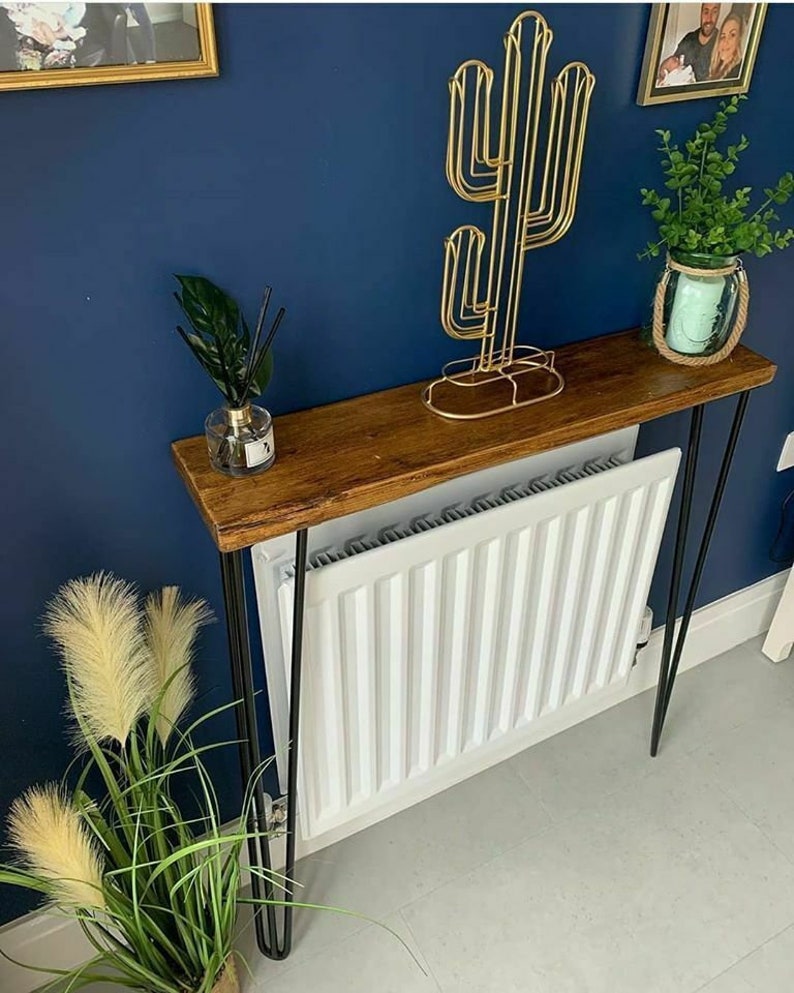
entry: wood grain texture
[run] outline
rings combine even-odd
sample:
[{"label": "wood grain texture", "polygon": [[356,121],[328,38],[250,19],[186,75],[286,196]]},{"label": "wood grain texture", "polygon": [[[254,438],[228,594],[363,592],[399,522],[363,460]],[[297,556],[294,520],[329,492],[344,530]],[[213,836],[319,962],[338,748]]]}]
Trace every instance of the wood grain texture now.
[{"label": "wood grain texture", "polygon": [[203,435],[178,441],[172,445],[173,458],[220,551],[228,552],[248,547],[259,541],[390,501],[464,474],[672,413],[770,383],[777,366],[741,345],[726,362],[698,369],[671,364],[640,342],[636,330],[603,337],[559,348],[556,361],[567,382],[561,395],[537,405],[477,421],[448,421],[426,410],[420,399],[422,384],[409,385],[279,417],[274,422],[277,457],[275,465],[261,475],[237,480],[212,470]]}]

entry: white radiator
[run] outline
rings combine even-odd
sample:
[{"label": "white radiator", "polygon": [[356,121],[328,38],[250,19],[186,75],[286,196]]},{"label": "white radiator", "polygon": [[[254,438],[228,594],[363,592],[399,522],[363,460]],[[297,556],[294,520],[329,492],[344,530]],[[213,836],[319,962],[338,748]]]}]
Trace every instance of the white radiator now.
[{"label": "white radiator", "polygon": [[[468,476],[361,514],[323,525],[310,532],[306,603],[299,781],[299,815],[304,850],[313,850],[439,791],[521,750],[538,738],[538,730],[576,712],[627,680],[680,457],[677,449],[632,462],[636,428]],[[279,770],[284,785],[287,718],[287,676],[292,620],[294,537],[286,536],[254,547],[254,566]]]}]

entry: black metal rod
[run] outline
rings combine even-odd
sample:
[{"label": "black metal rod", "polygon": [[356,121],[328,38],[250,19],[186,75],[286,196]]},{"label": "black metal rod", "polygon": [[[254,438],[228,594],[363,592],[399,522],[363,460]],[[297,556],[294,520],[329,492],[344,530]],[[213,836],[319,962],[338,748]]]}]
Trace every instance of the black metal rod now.
[{"label": "black metal rod", "polygon": [[[261,759],[256,712],[243,570],[242,551],[220,553],[220,560],[233,690],[236,700],[241,701],[235,710],[243,791],[256,773],[257,777],[247,829],[259,835],[248,840],[249,865],[263,868],[269,877],[271,870],[269,842],[267,835],[265,794],[260,771]],[[254,920],[257,944],[263,954],[270,957],[277,946],[275,907],[269,902],[265,907],[267,924],[266,929],[262,905],[254,908]],[[257,899],[273,900],[273,883],[251,873],[252,894]]]},{"label": "black metal rod", "polygon": [[702,427],[704,408],[702,404],[692,409],[692,414],[685,472],[678,523],[668,602],[668,606],[663,647],[654,713],[651,740],[650,755],[656,757],[664,716],[664,706],[676,621],[678,604],[686,543],[689,526]]},{"label": "black metal rod", "polygon": [[[293,889],[296,855],[297,795],[299,726],[308,530],[297,531],[291,665],[287,791],[285,891],[283,900],[283,931],[279,939],[269,841],[264,788],[260,775],[256,783],[248,828],[259,836],[248,840],[249,865],[264,870],[266,879],[251,873],[252,891],[255,899],[267,901],[253,910],[257,944],[263,955],[274,960],[284,960],[291,952],[293,929]],[[235,710],[240,747],[240,764],[244,789],[261,764],[245,592],[242,553],[238,551],[220,555],[234,697],[242,702]]]},{"label": "black metal rod", "polygon": [[667,681],[662,719],[662,725],[668,710],[673,688],[689,627],[707,556],[717,519],[750,395],[750,391],[746,391],[740,395],[718,477],[687,598]]},{"label": "black metal rod", "polygon": [[305,594],[308,530],[303,528],[296,533],[295,582],[293,608],[290,699],[288,781],[287,785],[286,860],[285,872],[288,887],[285,899],[283,944],[279,958],[285,958],[289,955],[292,943],[293,907],[291,903],[295,864],[298,797],[297,785],[299,758],[299,730]]}]

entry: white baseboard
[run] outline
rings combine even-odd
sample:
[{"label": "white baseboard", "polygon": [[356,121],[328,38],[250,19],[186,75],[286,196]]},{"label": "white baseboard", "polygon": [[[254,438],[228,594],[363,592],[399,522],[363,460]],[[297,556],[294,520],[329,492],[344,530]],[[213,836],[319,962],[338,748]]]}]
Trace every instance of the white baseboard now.
[{"label": "white baseboard", "polygon": [[[721,654],[742,643],[765,633],[769,628],[789,574],[787,569],[768,578],[705,606],[693,613],[685,648],[678,671],[685,671]],[[656,686],[663,645],[663,627],[656,627],[646,648],[641,651],[630,681],[628,697]],[[653,618],[657,624],[664,619]]]},{"label": "white baseboard", "polygon": [[[694,613],[679,671],[690,669],[768,630],[789,573],[784,571],[702,608]],[[67,918],[36,912],[14,921],[0,929],[0,948],[13,958],[37,966],[72,967],[89,958],[91,949],[76,924]],[[663,640],[662,628],[656,628],[647,646],[638,655],[637,663],[626,685],[598,699],[598,704],[567,715],[565,721],[543,726],[532,742],[522,741],[521,748],[557,733],[656,685]],[[15,966],[0,958],[0,992],[5,993],[30,993],[43,983],[45,976]],[[284,837],[275,840],[272,854],[275,868],[284,866]],[[343,834],[348,835],[384,818],[384,813],[368,822],[347,826]],[[315,851],[320,845],[299,846],[299,856]],[[333,842],[336,838],[323,836],[322,847]],[[503,757],[515,752],[508,746]]]},{"label": "white baseboard", "polygon": [[[0,931],[0,947],[4,953],[17,961],[39,968],[71,969],[88,960],[95,953],[75,921],[56,913],[34,912],[7,924]],[[14,965],[6,959],[0,959],[0,989],[5,993],[30,993],[53,977]]]}]

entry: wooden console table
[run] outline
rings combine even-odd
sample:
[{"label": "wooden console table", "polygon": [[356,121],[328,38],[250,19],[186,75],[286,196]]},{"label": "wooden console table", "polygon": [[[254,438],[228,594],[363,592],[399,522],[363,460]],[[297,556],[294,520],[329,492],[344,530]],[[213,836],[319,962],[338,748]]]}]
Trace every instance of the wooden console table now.
[{"label": "wooden console table", "polygon": [[[241,770],[245,783],[260,766],[261,754],[255,706],[243,562],[244,551],[263,539],[296,532],[296,569],[290,697],[286,877],[291,880],[295,864],[297,763],[307,540],[309,527],[399,498],[462,475],[687,409],[692,413],[651,742],[651,755],[656,755],[707,554],[751,390],[773,381],[777,366],[741,345],[721,364],[697,368],[671,364],[640,342],[636,330],[594,339],[557,349],[557,365],[567,381],[563,393],[548,401],[483,420],[453,422],[427,411],[420,399],[422,384],[409,385],[275,418],[277,457],[275,465],[260,476],[234,480],[211,469],[203,435],[173,443],[173,457],[220,553],[234,695],[242,702],[237,709]],[[686,598],[681,629],[673,643],[705,404],[738,393],[739,398]],[[256,914],[257,941],[262,952],[270,958],[284,959],[291,950],[293,908],[287,893],[280,936],[273,904]],[[264,791],[259,780],[250,828],[261,834],[248,845],[251,864],[270,870]],[[273,900],[273,884],[252,874],[255,895]]]}]

